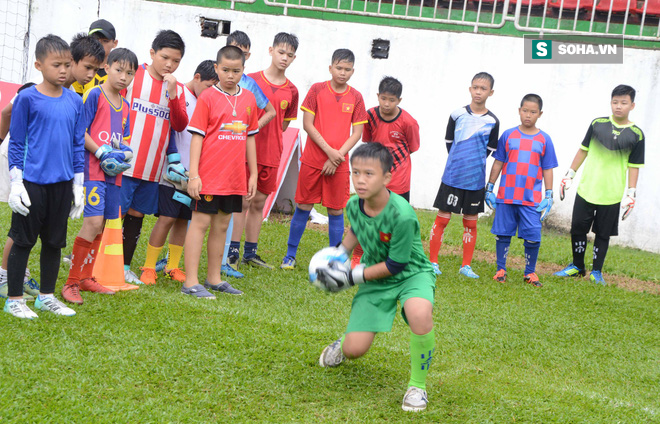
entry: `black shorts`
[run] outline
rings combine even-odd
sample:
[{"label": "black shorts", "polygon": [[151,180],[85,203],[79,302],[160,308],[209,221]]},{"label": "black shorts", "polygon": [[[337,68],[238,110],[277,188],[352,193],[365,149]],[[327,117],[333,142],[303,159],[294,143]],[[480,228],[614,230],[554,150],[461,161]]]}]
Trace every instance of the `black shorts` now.
[{"label": "black shorts", "polygon": [[580,196],[576,194],[572,215],[571,232],[572,235],[585,235],[592,231],[597,235],[605,238],[618,235],[618,227],[620,208],[620,203],[609,205],[598,205],[590,203]]},{"label": "black shorts", "polygon": [[192,215],[190,207],[174,199],[173,196],[177,191],[174,187],[159,184],[158,203],[158,214],[155,216],[162,216],[186,220],[190,220]]},{"label": "black shorts", "polygon": [[72,181],[44,185],[23,181],[31,202],[30,211],[27,217],[17,213],[12,213],[12,218],[10,230],[8,234],[18,246],[33,248],[39,237],[43,243],[55,248],[64,248],[66,244],[68,220],[73,198]]},{"label": "black shorts", "polygon": [[199,200],[193,200],[191,206],[193,211],[209,214],[217,214],[220,210],[226,214],[230,214],[236,212],[242,212],[242,205],[243,197],[239,195],[200,195],[201,199]]},{"label": "black shorts", "polygon": [[484,206],[485,188],[478,190],[466,190],[452,187],[442,183],[439,189],[433,206],[441,211],[467,215],[475,215],[484,212]]}]

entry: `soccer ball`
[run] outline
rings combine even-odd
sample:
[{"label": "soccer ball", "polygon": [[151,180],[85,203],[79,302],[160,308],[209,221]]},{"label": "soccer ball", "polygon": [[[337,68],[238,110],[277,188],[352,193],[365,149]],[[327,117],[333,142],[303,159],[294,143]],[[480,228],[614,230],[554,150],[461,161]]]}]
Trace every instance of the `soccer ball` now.
[{"label": "soccer ball", "polygon": [[315,287],[324,291],[327,291],[326,287],[318,280],[317,269],[323,267],[327,267],[331,261],[336,261],[341,262],[350,268],[350,260],[344,250],[336,247],[326,247],[317,252],[310,261],[309,268],[309,282]]}]

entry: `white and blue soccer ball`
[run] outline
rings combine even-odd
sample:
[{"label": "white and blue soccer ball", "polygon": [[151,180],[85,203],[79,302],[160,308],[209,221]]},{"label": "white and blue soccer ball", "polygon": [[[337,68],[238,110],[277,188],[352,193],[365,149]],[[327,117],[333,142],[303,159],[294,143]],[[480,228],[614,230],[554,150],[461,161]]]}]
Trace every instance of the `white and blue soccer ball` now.
[{"label": "white and blue soccer ball", "polygon": [[309,282],[315,287],[327,292],[327,288],[318,280],[317,269],[324,267],[328,267],[329,263],[334,261],[342,263],[350,269],[350,259],[343,249],[335,247],[326,247],[317,252],[310,261],[309,268]]}]

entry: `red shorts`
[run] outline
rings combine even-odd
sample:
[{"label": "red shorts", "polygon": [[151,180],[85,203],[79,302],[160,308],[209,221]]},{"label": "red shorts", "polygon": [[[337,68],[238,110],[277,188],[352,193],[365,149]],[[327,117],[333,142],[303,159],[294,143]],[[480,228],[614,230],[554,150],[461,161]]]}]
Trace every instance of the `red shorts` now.
[{"label": "red shorts", "polygon": [[320,169],[313,168],[305,164],[301,164],[298,179],[295,197],[295,202],[299,204],[322,204],[322,206],[332,209],[343,209],[346,205],[350,195],[350,172],[339,172],[330,176],[322,175]]},{"label": "red shorts", "polygon": [[[257,164],[257,190],[262,193],[268,195],[274,192],[277,188],[277,179],[278,167],[274,167],[261,165]],[[248,180],[250,175],[249,168],[246,163],[246,175]]]}]

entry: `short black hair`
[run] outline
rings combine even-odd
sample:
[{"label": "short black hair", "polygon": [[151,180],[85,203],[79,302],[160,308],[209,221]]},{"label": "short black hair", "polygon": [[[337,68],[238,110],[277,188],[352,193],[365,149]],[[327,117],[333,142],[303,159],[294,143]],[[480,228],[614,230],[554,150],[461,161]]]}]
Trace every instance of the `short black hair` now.
[{"label": "short black hair", "polygon": [[220,63],[222,58],[225,58],[231,60],[241,59],[243,66],[245,62],[245,56],[242,50],[234,45],[228,45],[223,47],[218,51],[216,61],[218,63]]},{"label": "short black hair", "polygon": [[338,49],[333,52],[333,53],[331,61],[331,65],[342,61],[346,61],[351,63],[355,63],[355,57],[352,51],[348,49]]},{"label": "short black hair", "polygon": [[371,142],[369,143],[365,143],[356,148],[351,157],[351,165],[355,159],[374,159],[380,162],[384,174],[391,171],[393,164],[393,158],[389,150],[382,144],[375,142]]},{"label": "short black hair", "polygon": [[214,67],[214,62],[211,60],[203,60],[197,67],[194,74],[200,74],[201,81],[218,81],[218,77]]},{"label": "short black hair", "polygon": [[44,60],[49,53],[66,53],[71,51],[69,45],[61,38],[53,34],[48,34],[40,39],[37,43],[35,49],[35,56],[37,60]]},{"label": "short black hair", "polygon": [[239,30],[236,30],[227,37],[226,44],[228,46],[232,44],[250,49],[251,47],[251,42],[249,37],[246,33]]},{"label": "short black hair", "polygon": [[535,103],[539,106],[539,110],[542,110],[543,106],[543,102],[541,97],[540,96],[536,94],[530,93],[531,94],[526,94],[522,99],[520,105],[521,108],[525,102],[531,102]]},{"label": "short black hair", "polygon": [[385,76],[381,81],[378,88],[380,94],[385,94],[383,93],[391,94],[398,98],[401,98],[402,90],[402,83],[395,78],[389,76]]},{"label": "short black hair", "polygon": [[185,53],[185,44],[183,40],[179,34],[172,30],[162,30],[157,33],[155,38],[152,43],[152,49],[156,52],[162,49],[166,48],[170,48],[178,50],[181,52],[181,56],[183,57]]},{"label": "short black hair", "polygon": [[627,95],[631,98],[631,102],[634,102],[636,94],[636,90],[633,87],[626,85],[621,84],[614,88],[611,95],[612,98],[616,96],[623,96]]},{"label": "short black hair", "polygon": [[121,64],[126,64],[130,66],[133,70],[137,70],[138,66],[138,61],[137,57],[134,52],[128,49],[124,48],[117,48],[112,50],[108,56],[107,61],[108,66],[111,66],[113,63],[118,62]]},{"label": "short black hair", "polygon": [[281,44],[288,45],[292,47],[294,51],[298,51],[297,50],[299,43],[299,41],[296,35],[283,32],[279,32],[281,33],[276,34],[274,38],[273,45],[271,46],[275,47]]},{"label": "short black hair", "polygon": [[105,56],[105,51],[102,44],[99,42],[98,38],[89,35],[85,33],[79,33],[74,36],[70,46],[72,57],[74,62],[77,63],[85,57],[90,56],[99,63],[103,63]]},{"label": "short black hair", "polygon": [[494,85],[494,79],[492,75],[486,72],[479,72],[472,78],[471,82],[474,82],[475,80],[482,79],[487,80],[490,84],[491,91],[493,89]]},{"label": "short black hair", "polygon": [[32,86],[33,86],[37,84],[33,82],[29,82],[25,84],[18,88],[17,93],[17,94],[26,89]]}]

